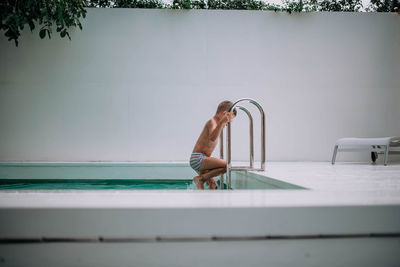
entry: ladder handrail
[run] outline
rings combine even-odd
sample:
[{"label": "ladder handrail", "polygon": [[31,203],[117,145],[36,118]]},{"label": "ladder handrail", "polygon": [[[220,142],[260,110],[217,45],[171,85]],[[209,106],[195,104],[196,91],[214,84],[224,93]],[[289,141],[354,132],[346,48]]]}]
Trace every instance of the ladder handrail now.
[{"label": "ladder handrail", "polygon": [[241,106],[237,106],[237,108],[238,108],[246,113],[249,119],[249,135],[250,137],[249,146],[250,157],[249,162],[249,167],[252,169],[254,166],[254,131],[253,122],[253,118],[250,112],[245,108]]},{"label": "ladder handrail", "polygon": [[[249,130],[250,138],[249,147],[250,157],[249,162],[249,167],[245,167],[243,168],[249,169],[253,169],[254,165],[254,135],[253,118],[250,112],[245,108],[241,106],[237,106],[237,108],[245,112],[247,115],[249,119]],[[224,158],[223,139],[223,131],[221,131],[220,138],[220,158],[222,159]],[[222,173],[220,176],[220,184],[223,185],[223,182],[224,178]],[[223,186],[220,186],[220,189],[223,189]]]},{"label": "ladder handrail", "polygon": [[[250,154],[250,167],[245,167],[245,169],[261,171],[265,171],[265,114],[260,104],[258,104],[255,100],[248,98],[242,98],[233,103],[227,112],[231,112],[240,102],[247,101],[256,106],[260,112],[261,118],[261,169],[254,169],[252,165],[253,165],[252,160],[254,161],[254,149],[253,152],[253,156],[251,155],[252,151],[252,146],[254,147],[252,131],[252,117],[249,111],[242,107],[238,106],[238,108],[246,112],[251,122],[250,131],[250,147],[251,145]],[[232,187],[231,186],[231,171],[232,167],[231,158],[231,124],[232,123],[228,122],[227,129],[227,162],[227,180],[228,188]],[[223,156],[223,136],[221,131],[221,137],[220,135],[221,141],[220,147],[222,158]],[[223,177],[221,174],[221,187],[223,187]]]},{"label": "ladder handrail", "polygon": [[[220,135],[220,158],[222,159],[224,158],[223,139],[223,128]],[[221,174],[220,177],[220,189],[223,190],[224,188],[224,174]]]}]

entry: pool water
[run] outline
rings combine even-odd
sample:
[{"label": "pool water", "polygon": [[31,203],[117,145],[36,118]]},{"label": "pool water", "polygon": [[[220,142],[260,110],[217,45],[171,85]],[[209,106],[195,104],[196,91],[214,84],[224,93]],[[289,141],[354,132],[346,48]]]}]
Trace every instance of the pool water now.
[{"label": "pool water", "polygon": [[[16,163],[0,163],[0,190],[116,190],[195,190],[197,189],[191,179],[197,174],[186,164],[162,163],[164,164],[150,163],[146,164],[132,163]],[[253,173],[244,171],[232,171],[232,190],[252,189],[304,189],[298,186]],[[219,177],[216,178],[219,189],[220,185]]]},{"label": "pool water", "polygon": [[171,190],[180,190],[195,189],[196,187],[192,184],[192,180],[136,180],[126,179],[120,180],[114,179],[106,180],[84,179],[0,179],[0,190],[103,190],[107,189],[116,190]]}]

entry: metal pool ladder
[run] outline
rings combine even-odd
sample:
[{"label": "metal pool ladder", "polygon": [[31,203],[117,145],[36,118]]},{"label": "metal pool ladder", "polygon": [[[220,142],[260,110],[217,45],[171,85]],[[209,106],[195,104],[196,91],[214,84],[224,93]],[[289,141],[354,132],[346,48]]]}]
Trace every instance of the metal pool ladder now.
[{"label": "metal pool ladder", "polygon": [[[231,123],[229,122],[227,126],[226,134],[227,142],[227,164],[226,179],[228,189],[232,188],[231,187],[231,170],[242,170],[265,171],[265,114],[260,104],[258,104],[255,100],[248,98],[242,98],[233,103],[227,112],[230,112],[236,107],[246,113],[249,119],[250,150],[249,166],[232,166],[231,159]],[[253,122],[253,118],[251,114],[247,109],[243,107],[237,105],[241,102],[248,102],[256,106],[260,112],[261,116],[261,168],[254,168],[254,145]],[[224,157],[223,140],[223,130],[220,136],[220,156],[223,160]],[[220,189],[224,190],[224,176],[223,173],[220,177]]]}]

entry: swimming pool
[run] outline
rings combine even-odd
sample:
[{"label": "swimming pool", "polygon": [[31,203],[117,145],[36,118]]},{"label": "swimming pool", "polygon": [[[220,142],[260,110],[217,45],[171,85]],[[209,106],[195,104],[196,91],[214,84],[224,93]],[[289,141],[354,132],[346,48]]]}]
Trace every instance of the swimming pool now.
[{"label": "swimming pool", "polygon": [[[194,171],[186,164],[168,163],[0,163],[0,190],[196,190],[196,186],[192,183],[192,177],[196,175]],[[234,171],[232,174],[232,190],[260,189],[304,189],[301,187],[280,181],[254,173],[245,171]],[[217,180],[218,186],[220,187],[219,180]]]}]

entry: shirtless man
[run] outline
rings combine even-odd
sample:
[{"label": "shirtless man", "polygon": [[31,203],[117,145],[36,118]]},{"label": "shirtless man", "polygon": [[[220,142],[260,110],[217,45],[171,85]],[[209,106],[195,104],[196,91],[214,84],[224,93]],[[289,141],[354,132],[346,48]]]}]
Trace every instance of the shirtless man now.
[{"label": "shirtless man", "polygon": [[232,104],[232,101],[224,101],[219,104],[215,115],[205,125],[197,141],[190,158],[190,165],[199,175],[193,178],[193,180],[198,189],[204,189],[204,183],[207,183],[210,189],[217,189],[218,187],[214,179],[213,178],[226,172],[226,168],[227,164],[225,160],[218,158],[210,157],[217,144],[221,132],[228,122],[231,122],[236,115],[236,109],[235,111],[227,113]]}]

